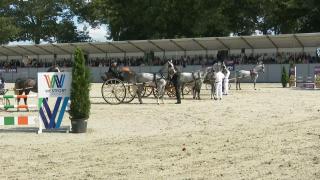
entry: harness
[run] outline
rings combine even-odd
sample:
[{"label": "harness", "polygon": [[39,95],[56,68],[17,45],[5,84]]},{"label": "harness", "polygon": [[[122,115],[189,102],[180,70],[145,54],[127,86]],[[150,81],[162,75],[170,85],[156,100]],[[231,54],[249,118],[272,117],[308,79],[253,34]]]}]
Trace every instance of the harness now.
[{"label": "harness", "polygon": [[158,74],[154,73],[153,74],[153,81],[155,84],[157,89],[157,80],[166,79],[163,73],[162,72],[161,70],[159,73],[160,74],[160,78],[157,78],[156,75]]},{"label": "harness", "polygon": [[253,69],[251,70],[250,71],[250,76],[253,76],[259,74]]},{"label": "harness", "polygon": [[153,73],[153,81],[155,84],[157,90],[157,83],[156,80],[157,82],[156,74],[157,73]]},{"label": "harness", "polygon": [[199,80],[201,79],[200,74],[200,72],[196,72],[198,73],[198,77],[197,79],[194,72],[192,72],[192,76],[194,81]]}]

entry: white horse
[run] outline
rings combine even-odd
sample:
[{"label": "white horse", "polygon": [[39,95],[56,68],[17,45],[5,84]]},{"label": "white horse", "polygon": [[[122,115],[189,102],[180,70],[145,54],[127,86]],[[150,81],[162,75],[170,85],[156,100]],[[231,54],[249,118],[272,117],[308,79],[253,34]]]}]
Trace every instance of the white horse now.
[{"label": "white horse", "polygon": [[194,72],[184,72],[180,73],[181,90],[182,98],[184,98],[184,88],[186,84],[191,84],[193,92],[193,98],[196,98],[197,95],[199,100],[200,98],[200,92],[201,86],[204,80],[207,75],[208,71],[208,68],[204,69],[206,70],[201,70]]},{"label": "white horse", "polygon": [[198,73],[198,75],[200,78],[195,80],[194,84],[192,88],[193,99],[197,99],[200,100],[200,94],[202,85],[204,78],[201,78],[200,72],[201,71],[196,72]]},{"label": "white horse", "polygon": [[236,71],[236,90],[241,90],[240,83],[240,79],[244,78],[248,78],[250,77],[254,84],[254,89],[256,90],[255,84],[256,86],[256,81],[258,77],[259,72],[265,73],[264,72],[264,64],[260,62],[254,67],[254,68],[248,71],[249,70],[242,70]]}]

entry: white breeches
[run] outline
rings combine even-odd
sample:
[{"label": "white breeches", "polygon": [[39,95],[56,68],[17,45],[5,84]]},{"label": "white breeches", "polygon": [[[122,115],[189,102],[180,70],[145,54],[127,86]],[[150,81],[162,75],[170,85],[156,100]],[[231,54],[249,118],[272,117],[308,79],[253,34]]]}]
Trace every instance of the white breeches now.
[{"label": "white breeches", "polygon": [[216,88],[215,86],[216,90],[215,88],[215,94],[217,98],[222,98],[222,82],[216,82]]},{"label": "white breeches", "polygon": [[223,83],[224,90],[224,94],[228,94],[229,86],[229,79],[224,79],[224,85]]}]

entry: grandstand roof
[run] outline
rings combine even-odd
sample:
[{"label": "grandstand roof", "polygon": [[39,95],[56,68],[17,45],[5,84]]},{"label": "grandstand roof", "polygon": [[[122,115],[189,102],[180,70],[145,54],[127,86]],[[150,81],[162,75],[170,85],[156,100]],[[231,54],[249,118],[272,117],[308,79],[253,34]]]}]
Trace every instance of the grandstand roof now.
[{"label": "grandstand roof", "polygon": [[304,34],[287,34],[281,35],[247,36],[225,37],[214,37],[194,38],[172,39],[146,40],[119,41],[105,42],[68,43],[51,44],[29,45],[0,46],[0,56],[15,56],[38,55],[54,55],[52,54],[63,55],[72,54],[77,46],[83,49],[85,53],[90,54],[113,53],[121,53],[144,52],[152,51],[156,52],[173,51],[186,51],[209,50],[224,50],[229,49],[229,50],[246,48],[244,49],[267,49],[290,48],[295,48],[320,47],[320,33],[306,33]]}]

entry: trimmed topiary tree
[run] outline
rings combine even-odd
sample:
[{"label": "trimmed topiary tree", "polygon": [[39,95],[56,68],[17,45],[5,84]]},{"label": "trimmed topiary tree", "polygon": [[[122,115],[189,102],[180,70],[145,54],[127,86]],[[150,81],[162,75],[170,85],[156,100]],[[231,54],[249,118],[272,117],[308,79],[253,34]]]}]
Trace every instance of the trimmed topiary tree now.
[{"label": "trimmed topiary tree", "polygon": [[74,56],[74,60],[72,70],[71,95],[70,98],[71,102],[70,107],[70,111],[69,111],[72,127],[72,132],[79,133],[86,132],[87,126],[87,121],[89,117],[91,105],[89,96],[90,88],[90,72],[89,68],[85,64],[85,59],[82,51],[80,48],[76,48]]},{"label": "trimmed topiary tree", "polygon": [[288,81],[289,81],[289,77],[285,67],[283,66],[282,70],[281,79],[282,86],[283,88],[287,87]]}]

